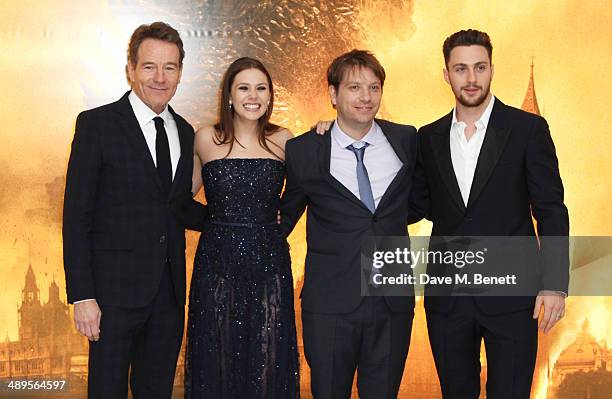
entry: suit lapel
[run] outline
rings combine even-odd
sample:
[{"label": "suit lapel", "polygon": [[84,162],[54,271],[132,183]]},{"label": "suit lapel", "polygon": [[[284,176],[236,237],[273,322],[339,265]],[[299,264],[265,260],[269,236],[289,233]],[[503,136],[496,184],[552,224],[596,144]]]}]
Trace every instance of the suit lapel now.
[{"label": "suit lapel", "polygon": [[134,149],[136,154],[144,164],[148,175],[151,177],[161,192],[162,186],[154,162],[140,126],[128,99],[129,91],[118,102],[119,107],[118,110],[124,116],[121,119],[122,128],[126,133],[128,140]]},{"label": "suit lapel", "polygon": [[471,188],[468,203],[468,209],[478,197],[486,184],[502,153],[507,141],[511,129],[503,126],[499,123],[502,118],[504,104],[496,98],[495,101],[477,163]]},{"label": "suit lapel", "polygon": [[376,123],[380,126],[382,131],[396,154],[402,163],[401,167],[385,191],[376,209],[376,212],[383,207],[388,198],[392,198],[392,195],[396,189],[400,186],[407,171],[408,158],[402,145],[401,144],[401,139],[400,135],[401,133],[392,128],[389,124],[382,120],[376,120]]},{"label": "suit lapel", "polygon": [[342,195],[352,202],[364,208],[368,212],[370,212],[368,208],[347,188],[334,177],[333,176],[330,171],[331,151],[331,131],[333,124],[325,133],[325,134],[318,137],[320,143],[318,157],[321,176],[324,176],[325,180]]},{"label": "suit lapel", "polygon": [[450,133],[452,118],[452,112],[442,119],[431,136],[432,149],[437,166],[445,187],[451,197],[458,207],[462,210],[466,209],[457,180],[452,163],[452,159],[450,149]]}]

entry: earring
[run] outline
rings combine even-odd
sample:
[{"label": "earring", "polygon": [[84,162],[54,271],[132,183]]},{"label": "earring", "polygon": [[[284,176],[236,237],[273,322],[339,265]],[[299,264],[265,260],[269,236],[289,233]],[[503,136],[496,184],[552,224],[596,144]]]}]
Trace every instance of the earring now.
[{"label": "earring", "polygon": [[231,98],[229,101],[229,108],[232,109],[233,104]]}]

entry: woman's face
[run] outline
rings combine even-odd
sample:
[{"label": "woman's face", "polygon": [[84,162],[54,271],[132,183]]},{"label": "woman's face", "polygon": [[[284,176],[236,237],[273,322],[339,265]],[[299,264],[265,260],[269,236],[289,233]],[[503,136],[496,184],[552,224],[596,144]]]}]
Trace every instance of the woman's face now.
[{"label": "woman's face", "polygon": [[239,72],[235,77],[231,87],[230,96],[235,115],[250,120],[257,120],[266,113],[271,95],[270,88],[265,74],[258,69],[250,68]]}]

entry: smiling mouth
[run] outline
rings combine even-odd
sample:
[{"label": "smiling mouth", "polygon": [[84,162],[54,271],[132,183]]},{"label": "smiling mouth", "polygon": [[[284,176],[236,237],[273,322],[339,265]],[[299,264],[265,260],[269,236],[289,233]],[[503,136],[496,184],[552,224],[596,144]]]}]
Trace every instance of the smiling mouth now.
[{"label": "smiling mouth", "polygon": [[261,109],[261,104],[243,104],[243,108],[247,110],[248,111],[257,111]]}]

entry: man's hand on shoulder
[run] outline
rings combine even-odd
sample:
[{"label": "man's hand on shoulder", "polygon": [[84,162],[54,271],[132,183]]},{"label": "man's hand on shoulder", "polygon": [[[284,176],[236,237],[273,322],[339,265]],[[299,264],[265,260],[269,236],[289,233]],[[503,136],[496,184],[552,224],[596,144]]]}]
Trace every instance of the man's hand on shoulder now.
[{"label": "man's hand on shoulder", "polygon": [[328,130],[329,130],[333,122],[333,120],[329,120],[327,121],[320,121],[312,128],[316,128],[316,133],[320,135],[322,135]]},{"label": "man's hand on shoulder", "polygon": [[95,299],[85,300],[74,304],[74,313],[75,325],[78,332],[85,336],[91,341],[98,341],[100,337],[100,329],[101,311]]}]

